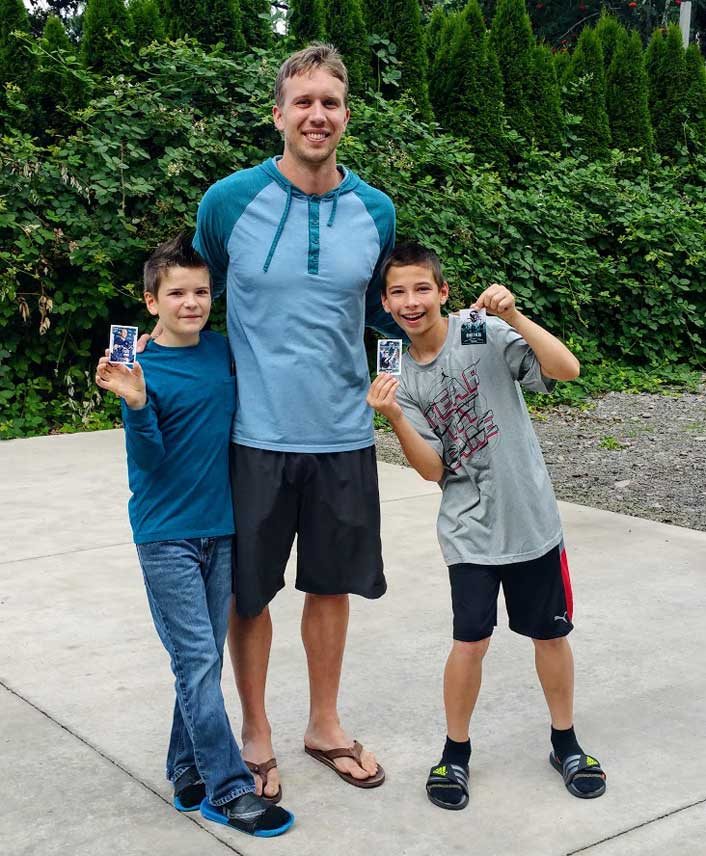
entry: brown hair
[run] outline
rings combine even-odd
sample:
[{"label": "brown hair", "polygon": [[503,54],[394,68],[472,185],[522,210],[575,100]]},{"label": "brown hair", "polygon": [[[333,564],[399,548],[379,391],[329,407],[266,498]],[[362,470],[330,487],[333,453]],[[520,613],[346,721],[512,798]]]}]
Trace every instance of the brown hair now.
[{"label": "brown hair", "polygon": [[208,267],[205,261],[193,247],[193,231],[185,231],[180,233],[174,238],[158,246],[150,256],[144,266],[143,273],[144,291],[157,296],[163,274],[172,267],[179,267],[199,269]]},{"label": "brown hair", "polygon": [[402,267],[416,265],[426,267],[431,271],[435,282],[440,289],[445,282],[439,257],[435,252],[415,242],[405,242],[396,246],[383,262],[380,273],[382,294],[386,294],[387,286],[387,275],[390,267]]},{"label": "brown hair", "polygon": [[347,105],[349,84],[347,70],[337,49],[333,45],[315,42],[303,49],[289,56],[279,69],[275,84],[274,93],[276,105],[281,108],[284,102],[284,84],[289,78],[304,74],[309,74],[318,69],[322,69],[344,84],[344,100]]}]

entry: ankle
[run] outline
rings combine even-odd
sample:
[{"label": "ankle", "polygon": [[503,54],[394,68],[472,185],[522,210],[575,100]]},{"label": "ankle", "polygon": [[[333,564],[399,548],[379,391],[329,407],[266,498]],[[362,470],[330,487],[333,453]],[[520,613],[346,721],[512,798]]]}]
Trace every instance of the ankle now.
[{"label": "ankle", "polygon": [[577,740],[573,726],[567,729],[557,729],[552,726],[551,731],[551,741],[554,753],[560,762],[570,755],[582,754],[582,750]]},{"label": "ankle", "polygon": [[271,727],[268,721],[244,724],[241,730],[242,745],[251,744],[271,743]]},{"label": "ankle", "polygon": [[441,763],[458,764],[462,766],[468,766],[471,754],[471,743],[469,737],[464,741],[455,741],[447,736],[446,741],[442,755]]}]

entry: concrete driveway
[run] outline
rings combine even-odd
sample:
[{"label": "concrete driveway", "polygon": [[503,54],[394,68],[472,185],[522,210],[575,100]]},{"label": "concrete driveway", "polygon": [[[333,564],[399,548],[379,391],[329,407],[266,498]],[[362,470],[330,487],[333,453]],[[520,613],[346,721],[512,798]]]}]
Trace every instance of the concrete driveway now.
[{"label": "concrete driveway", "polygon": [[[599,756],[608,773],[608,791],[599,801],[573,799],[548,763],[549,722],[533,668],[532,645],[508,631],[503,615],[486,662],[484,686],[474,720],[471,805],[464,812],[444,812],[427,802],[423,785],[429,766],[436,761],[445,733],[441,695],[442,669],[451,638],[448,582],[434,534],[439,492],[407,469],[380,464],[384,548],[390,592],[377,603],[354,598],[340,706],[345,725],[354,736],[375,750],[389,775],[385,786],[372,792],[351,788],[301,751],[307,711],[306,667],[298,627],[303,596],[288,586],[273,603],[275,633],[268,696],[286,804],[298,816],[294,828],[282,838],[260,841],[173,810],[163,770],[172,697],[168,659],[153,631],[126,515],[127,491],[121,430],[0,443],[0,852],[9,856],[204,856],[229,853],[310,856],[416,856],[516,854],[520,856],[706,855],[706,659],[706,534],[569,504],[561,504],[576,602],[573,642],[577,671],[576,728],[584,749]],[[228,665],[223,684],[236,733],[240,714]]]}]

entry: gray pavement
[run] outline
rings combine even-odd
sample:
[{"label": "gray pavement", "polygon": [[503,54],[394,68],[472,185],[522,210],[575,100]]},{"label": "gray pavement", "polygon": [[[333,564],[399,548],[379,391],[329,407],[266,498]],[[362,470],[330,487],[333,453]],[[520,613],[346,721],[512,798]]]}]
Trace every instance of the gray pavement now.
[{"label": "gray pavement", "polygon": [[[389,776],[384,786],[372,792],[351,788],[301,751],[307,711],[306,668],[298,627],[303,596],[289,586],[273,603],[275,630],[268,699],[287,806],[298,816],[293,830],[277,840],[256,840],[173,810],[163,768],[172,698],[168,661],[152,627],[126,516],[127,493],[122,432],[112,431],[0,443],[0,852],[9,856],[183,856],[231,853],[310,856],[372,853],[393,856],[435,856],[441,854],[548,856],[582,853],[598,856],[706,855],[706,780],[704,776],[706,692],[706,534],[562,503],[576,605],[573,641],[577,670],[576,727],[585,749],[600,756],[609,776],[607,795],[594,802],[572,798],[549,765],[548,717],[533,669],[531,644],[508,631],[503,613],[486,664],[484,684],[473,725],[472,800],[467,811],[446,813],[427,802],[423,785],[429,766],[436,760],[445,734],[440,681],[450,635],[448,583],[434,533],[439,491],[407,469],[380,464],[384,548],[390,592],[377,603],[354,599],[340,704],[345,726],[377,753]],[[236,729],[240,714],[228,666],[223,679],[229,711]]]}]

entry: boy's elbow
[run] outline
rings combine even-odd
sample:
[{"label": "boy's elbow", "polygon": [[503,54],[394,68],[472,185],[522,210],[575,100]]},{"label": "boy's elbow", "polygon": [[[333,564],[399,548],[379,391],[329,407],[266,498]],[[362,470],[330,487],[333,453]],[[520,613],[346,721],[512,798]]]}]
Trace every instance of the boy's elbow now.
[{"label": "boy's elbow", "polygon": [[548,372],[542,371],[545,376],[561,382],[568,381],[572,381],[576,379],[580,376],[580,363],[575,357],[573,360],[557,368],[553,371]]},{"label": "boy's elbow", "polygon": [[443,465],[440,461],[438,466],[435,465],[427,468],[426,467],[424,472],[420,473],[425,480],[431,482],[438,483],[442,480],[443,474]]},{"label": "boy's elbow", "polygon": [[572,363],[568,370],[568,375],[566,379],[570,381],[575,380],[580,376],[581,367],[580,363],[578,359],[574,358]]}]

